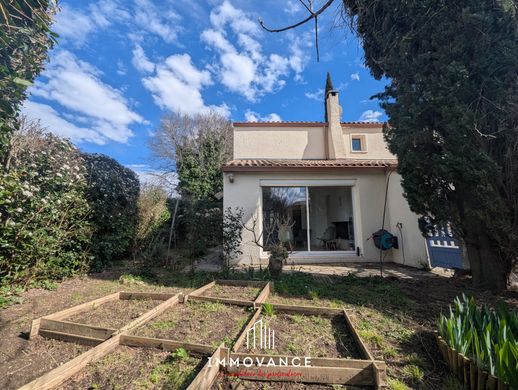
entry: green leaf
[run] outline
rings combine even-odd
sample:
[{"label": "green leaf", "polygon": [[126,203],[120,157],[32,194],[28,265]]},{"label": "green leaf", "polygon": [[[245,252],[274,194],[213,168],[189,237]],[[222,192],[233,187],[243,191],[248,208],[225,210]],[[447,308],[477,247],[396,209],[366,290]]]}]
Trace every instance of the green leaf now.
[{"label": "green leaf", "polygon": [[23,85],[27,87],[31,86],[32,84],[33,83],[29,81],[18,77],[15,77],[13,80],[16,84]]}]

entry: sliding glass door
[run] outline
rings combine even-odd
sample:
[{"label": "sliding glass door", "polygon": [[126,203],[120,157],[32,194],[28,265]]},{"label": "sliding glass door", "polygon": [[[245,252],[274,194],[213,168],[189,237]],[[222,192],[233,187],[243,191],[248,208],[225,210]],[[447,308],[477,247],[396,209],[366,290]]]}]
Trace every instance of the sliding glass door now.
[{"label": "sliding glass door", "polygon": [[352,196],[351,186],[270,187],[263,187],[263,244],[266,250],[272,245],[280,242],[291,251],[355,251]]}]

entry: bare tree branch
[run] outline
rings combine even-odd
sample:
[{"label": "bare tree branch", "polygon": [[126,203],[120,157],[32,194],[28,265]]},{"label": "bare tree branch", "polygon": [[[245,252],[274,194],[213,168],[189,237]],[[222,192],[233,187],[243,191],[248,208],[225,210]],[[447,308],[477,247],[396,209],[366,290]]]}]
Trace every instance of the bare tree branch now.
[{"label": "bare tree branch", "polygon": [[315,12],[313,10],[313,0],[309,0],[309,7],[303,0],[299,0],[300,2],[306,9],[310,14],[308,17],[299,22],[289,26],[277,29],[274,29],[266,27],[262,19],[259,17],[259,23],[263,29],[269,32],[281,32],[296,28],[308,22],[312,19],[314,19],[315,29],[315,45],[317,58],[317,62],[319,62],[320,55],[319,55],[318,32],[318,16],[324,12],[335,0],[328,0],[320,9]]}]

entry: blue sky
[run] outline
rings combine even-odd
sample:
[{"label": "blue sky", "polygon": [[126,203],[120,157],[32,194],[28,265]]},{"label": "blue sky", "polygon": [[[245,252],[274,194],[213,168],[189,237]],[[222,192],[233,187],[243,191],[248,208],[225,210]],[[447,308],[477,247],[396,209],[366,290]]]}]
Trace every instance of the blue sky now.
[{"label": "blue sky", "polygon": [[275,0],[63,0],[53,29],[60,35],[58,46],[50,53],[50,60],[45,70],[30,89],[30,96],[23,106],[23,112],[33,119],[39,119],[49,130],[73,140],[82,150],[107,154],[142,174],[154,171],[157,167],[147,145],[162,117],[169,112],[195,113],[215,109],[235,121],[258,120],[319,121],[323,119],[323,90],[326,72],[330,70],[335,88],[339,89],[344,121],[383,121],[385,116],[376,101],[369,100],[370,96],[383,90],[385,81],[375,81],[363,65],[363,52],[356,38],[344,28],[336,27],[339,1],[320,20],[320,63],[316,62],[312,24],[286,33],[274,34],[262,31],[256,19],[261,16],[267,25],[277,27],[299,20],[307,14],[298,0],[279,1]]}]

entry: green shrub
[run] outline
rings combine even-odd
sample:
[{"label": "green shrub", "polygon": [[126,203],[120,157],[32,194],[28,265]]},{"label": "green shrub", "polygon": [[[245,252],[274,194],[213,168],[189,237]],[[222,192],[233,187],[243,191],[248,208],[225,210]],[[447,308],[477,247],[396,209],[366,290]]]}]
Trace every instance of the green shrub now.
[{"label": "green shrub", "polygon": [[170,216],[168,205],[168,197],[166,192],[163,188],[152,185],[145,185],[140,191],[138,202],[138,218],[134,238],[132,251],[134,258],[139,255],[149,258],[157,258],[160,254],[160,248],[163,248],[167,239],[169,230],[165,223],[169,220]]},{"label": "green shrub", "polygon": [[486,306],[478,307],[474,299],[463,295],[462,300],[458,297],[454,299],[454,308],[450,307],[449,315],[441,315],[438,323],[439,333],[450,346],[458,352],[472,358],[477,366],[488,371],[493,375],[506,382],[513,388],[518,388],[518,316],[515,312],[511,312],[504,302],[499,303],[496,310],[491,310]]},{"label": "green shrub", "polygon": [[22,121],[21,125],[22,129],[13,135],[6,165],[1,174],[0,187],[0,279],[2,285],[19,285],[28,286],[41,280],[50,279],[59,279],[70,276],[88,269],[90,258],[87,247],[90,241],[92,226],[88,218],[90,209],[85,196],[87,188],[86,173],[80,153],[70,142],[43,131],[38,123]]},{"label": "green shrub", "polygon": [[120,164],[115,160],[107,156],[99,154],[83,154],[87,171],[87,179],[88,185],[87,198],[91,208],[91,220],[93,228],[91,253],[94,257],[92,266],[98,270],[130,253],[131,244],[133,243],[138,215],[137,205],[139,193],[139,181],[136,173]]}]

